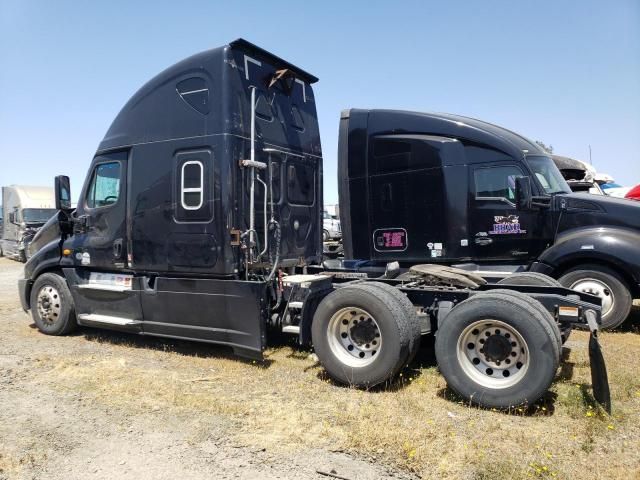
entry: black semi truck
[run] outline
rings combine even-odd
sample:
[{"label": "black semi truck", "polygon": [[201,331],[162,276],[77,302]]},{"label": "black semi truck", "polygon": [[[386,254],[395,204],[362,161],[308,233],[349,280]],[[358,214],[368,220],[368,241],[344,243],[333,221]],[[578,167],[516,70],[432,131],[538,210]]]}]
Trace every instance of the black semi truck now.
[{"label": "black semi truck", "polygon": [[[535,401],[549,388],[559,364],[562,341],[573,324],[588,325],[591,331],[590,349],[595,396],[608,407],[606,372],[597,339],[602,304],[596,296],[555,286],[488,285],[484,279],[463,270],[418,264],[403,272],[392,261],[377,278],[357,269],[330,271],[322,267],[322,156],[313,87],[316,77],[248,42],[239,39],[223,47],[197,54],[167,69],[141,88],[116,117],[92,160],[75,210],[71,210],[69,177],[55,177],[57,216],[48,222],[34,241],[34,252],[18,285],[22,304],[42,333],[63,336],[78,325],[227,345],[240,355],[260,358],[272,331],[295,334],[301,344],[312,344],[327,373],[339,382],[365,388],[391,381],[418,351],[422,336],[436,333],[435,352],[441,371],[452,389],[478,405],[502,408]],[[402,243],[395,229],[389,229],[390,242]]]},{"label": "black semi truck", "polygon": [[[524,271],[543,273],[556,279],[565,287],[599,296],[602,300],[602,328],[615,328],[627,318],[634,298],[640,297],[640,204],[622,199],[572,192],[550,156],[534,143],[515,133],[492,124],[461,116],[400,111],[351,109],[342,113],[339,134],[339,178],[340,210],[345,256],[348,265],[372,272],[383,271],[387,262],[399,261],[403,267],[422,262],[450,265],[496,280]],[[533,281],[531,274],[506,281]],[[552,279],[536,280],[553,285]]]}]

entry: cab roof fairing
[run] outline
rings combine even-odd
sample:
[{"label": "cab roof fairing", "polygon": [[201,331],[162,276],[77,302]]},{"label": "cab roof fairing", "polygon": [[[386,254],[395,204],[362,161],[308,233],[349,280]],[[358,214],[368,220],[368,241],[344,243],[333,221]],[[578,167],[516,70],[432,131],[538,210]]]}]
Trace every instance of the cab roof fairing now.
[{"label": "cab roof fairing", "polygon": [[[274,70],[288,69],[297,80],[308,84],[304,92],[304,104],[299,107],[308,124],[307,132],[279,142],[286,146],[292,140],[307,144],[314,154],[321,155],[314,97],[311,84],[317,81],[316,77],[243,39],[238,39],[227,45],[195,54],[169,67],[144,84],[129,100],[114,119],[98,149],[98,154],[139,144],[176,139],[221,134],[249,136],[249,124],[250,100],[249,86],[256,83],[254,78],[247,82],[244,64],[247,60],[247,55],[264,63]],[[194,109],[177,89],[176,84],[195,77],[202,79],[206,86],[208,103],[206,113]],[[277,137],[290,136],[289,128],[283,126]],[[241,95],[242,100],[240,105],[233,96]],[[239,54],[245,55],[243,63]],[[303,142],[300,137],[307,137]],[[267,85],[258,87],[266,89]]]},{"label": "cab roof fairing", "polygon": [[435,135],[459,139],[463,141],[485,145],[497,149],[518,159],[523,160],[529,155],[542,156],[549,156],[538,145],[521,135],[499,126],[469,117],[443,113],[428,113],[394,110],[384,110],[380,109],[366,110],[353,109],[342,113],[343,119],[352,113],[368,114],[368,132],[369,136],[385,134],[406,133]]}]

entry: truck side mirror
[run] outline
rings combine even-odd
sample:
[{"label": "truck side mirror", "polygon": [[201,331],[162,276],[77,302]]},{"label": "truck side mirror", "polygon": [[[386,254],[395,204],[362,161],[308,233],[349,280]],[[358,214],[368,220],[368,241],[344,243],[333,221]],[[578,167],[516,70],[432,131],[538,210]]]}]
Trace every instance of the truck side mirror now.
[{"label": "truck side mirror", "polygon": [[70,181],[68,176],[55,176],[55,206],[57,210],[71,210],[70,189]]},{"label": "truck side mirror", "polygon": [[521,177],[517,177],[515,180],[515,186],[516,208],[523,211],[530,210],[532,207],[532,201],[531,184],[530,177],[526,176]]},{"label": "truck side mirror", "polygon": [[12,224],[16,224],[16,216],[15,212],[9,212],[8,217],[9,222]]}]

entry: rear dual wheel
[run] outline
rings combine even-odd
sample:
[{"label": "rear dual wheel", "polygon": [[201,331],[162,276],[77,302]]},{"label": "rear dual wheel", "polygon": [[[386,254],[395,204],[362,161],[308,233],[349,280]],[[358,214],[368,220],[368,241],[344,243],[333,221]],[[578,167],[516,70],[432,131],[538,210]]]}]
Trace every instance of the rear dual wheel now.
[{"label": "rear dual wheel", "polygon": [[408,299],[400,292],[387,285],[376,282],[368,282],[339,288],[325,297],[319,305],[315,313],[312,326],[312,338],[315,351],[329,376],[338,382],[363,388],[371,387],[391,380],[414,356],[419,347],[420,328],[416,313]]},{"label": "rear dual wheel", "polygon": [[547,391],[555,375],[560,359],[559,332],[550,314],[538,301],[523,301],[522,295],[505,289],[476,294],[454,307],[444,320],[437,333],[435,347],[439,367],[450,388],[468,401],[481,406],[502,409],[534,402]]},{"label": "rear dual wheel", "polygon": [[[563,285],[557,280],[547,275],[537,272],[519,272],[509,275],[496,283],[500,285],[529,286],[563,287]],[[568,339],[572,330],[572,325],[568,323],[564,323],[559,325],[561,340],[561,344],[564,344]]]}]

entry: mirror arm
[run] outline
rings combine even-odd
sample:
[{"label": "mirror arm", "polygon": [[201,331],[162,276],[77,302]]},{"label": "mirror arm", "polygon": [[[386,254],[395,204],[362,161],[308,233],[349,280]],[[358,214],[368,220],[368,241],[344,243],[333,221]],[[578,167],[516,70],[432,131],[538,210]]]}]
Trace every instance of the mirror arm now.
[{"label": "mirror arm", "polygon": [[532,196],[531,199],[531,206],[537,207],[540,208],[550,208],[551,204],[551,201],[552,197],[548,196]]}]

